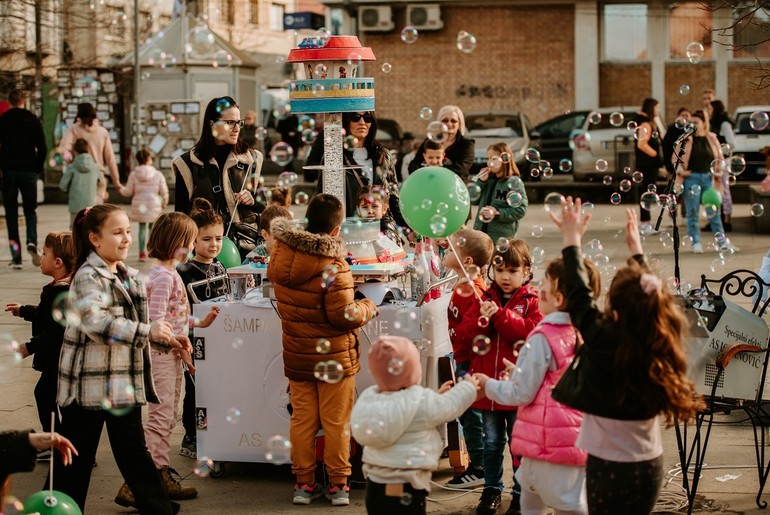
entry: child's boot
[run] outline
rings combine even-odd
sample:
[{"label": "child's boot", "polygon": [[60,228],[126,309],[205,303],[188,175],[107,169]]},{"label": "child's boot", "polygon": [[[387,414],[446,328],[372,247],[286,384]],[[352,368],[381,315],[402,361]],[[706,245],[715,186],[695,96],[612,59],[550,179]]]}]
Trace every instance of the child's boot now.
[{"label": "child's boot", "polygon": [[172,476],[172,473],[178,477],[180,476],[175,470],[168,466],[164,466],[159,469],[162,481],[169,495],[172,500],[179,500],[192,499],[198,495],[197,489],[193,487],[186,487],[181,485],[179,481]]}]

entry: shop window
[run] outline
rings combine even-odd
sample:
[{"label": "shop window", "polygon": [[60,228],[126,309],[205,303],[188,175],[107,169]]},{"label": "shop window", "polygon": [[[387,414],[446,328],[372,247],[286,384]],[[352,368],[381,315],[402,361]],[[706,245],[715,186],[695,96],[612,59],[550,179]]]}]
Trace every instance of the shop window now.
[{"label": "shop window", "polygon": [[648,9],[646,4],[638,3],[613,3],[603,5],[602,19],[603,60],[608,61],[625,61],[644,60],[648,59],[648,40],[647,36],[648,16]]},{"label": "shop window", "polygon": [[700,59],[710,59],[712,55],[712,31],[713,27],[712,16],[712,11],[704,6],[702,2],[678,2],[670,4],[669,11],[669,54],[672,59],[688,59],[687,50],[689,44],[695,42],[700,43],[705,50]]},{"label": "shop window", "polygon": [[283,31],[283,22],[285,10],[285,6],[282,4],[272,3],[270,7],[270,29],[274,31]]},{"label": "shop window", "polygon": [[259,0],[249,0],[249,5],[250,9],[249,16],[249,20],[251,24],[258,25],[259,23]]},{"label": "shop window", "polygon": [[741,8],[733,10],[733,21],[735,25],[733,31],[734,58],[770,58],[770,9],[756,5],[752,7]]}]

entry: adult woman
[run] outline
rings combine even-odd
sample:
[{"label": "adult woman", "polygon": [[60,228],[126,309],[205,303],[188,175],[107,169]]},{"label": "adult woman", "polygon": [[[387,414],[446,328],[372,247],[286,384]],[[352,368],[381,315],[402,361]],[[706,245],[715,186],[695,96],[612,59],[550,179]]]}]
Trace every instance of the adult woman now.
[{"label": "adult woman", "polygon": [[[355,216],[359,190],[365,186],[385,188],[389,195],[389,211],[399,226],[407,227],[401,215],[396,175],[395,171],[396,157],[392,154],[376,140],[377,122],[373,112],[342,113],[342,124],[345,134],[353,137],[352,144],[343,149],[343,166],[362,168],[346,168],[345,173],[345,197],[344,204],[346,216]],[[306,160],[307,166],[315,166],[324,163],[324,149],[323,138],[319,137],[315,142]],[[322,174],[319,174],[317,191],[322,192]]]},{"label": "adult woman", "polygon": [[250,148],[243,140],[239,141],[239,133],[245,122],[241,119],[239,106],[232,97],[214,97],[206,107],[200,138],[191,149],[174,160],[171,165],[176,177],[175,210],[189,214],[194,198],[204,198],[210,202],[216,211],[228,222],[234,214],[234,221],[256,222],[257,216],[265,207],[256,201],[254,195],[246,189],[241,189],[247,174],[255,174],[255,181],[261,171],[263,156],[259,151]]},{"label": "adult woman", "polygon": [[[474,161],[475,143],[473,139],[466,139],[464,135],[466,130],[464,116],[459,107],[452,105],[445,105],[439,111],[437,120],[446,125],[447,129],[444,143],[445,161],[443,166],[455,172],[466,183],[470,168]],[[425,142],[423,141],[416,153],[417,158],[409,164],[409,174],[421,167],[422,157]]]},{"label": "adult woman", "polygon": [[[113,185],[118,190],[122,187],[113,149],[108,131],[100,125],[95,109],[91,103],[80,103],[78,107],[75,123],[67,129],[60,142],[60,148],[71,152],[75,141],[82,138],[89,143],[89,152],[104,176],[105,169],[109,170]],[[106,193],[107,187],[106,180],[102,180],[97,187],[97,193],[93,203],[100,204],[106,200]]]},{"label": "adult woman", "polygon": [[[641,171],[643,175],[642,191],[646,192],[649,186],[656,182],[659,169],[662,165],[662,153],[660,145],[659,130],[655,120],[660,115],[660,107],[658,101],[653,98],[646,98],[643,102],[641,110],[633,120],[637,125],[635,136],[636,141],[635,148],[635,161],[637,170]],[[649,210],[641,209],[640,218],[641,222],[649,222],[652,218]]]},{"label": "adult woman", "polygon": [[[711,103],[712,112],[710,120],[710,126],[711,132],[716,133],[718,139],[720,143],[727,143],[731,149],[735,148],[736,144],[734,129],[734,122],[726,111],[726,109],[722,101],[714,99]],[[732,200],[729,181],[729,174],[726,173],[722,175],[721,181],[723,190],[722,216],[723,224],[726,232],[731,232],[732,228],[731,220],[733,208]]]},{"label": "adult woman", "polygon": [[[700,235],[700,229],[698,225],[702,192],[713,186],[721,191],[721,176],[723,172],[719,169],[712,170],[711,161],[723,159],[721,149],[716,134],[708,131],[707,118],[703,111],[699,110],[692,114],[691,121],[695,126],[696,131],[692,138],[686,139],[683,160],[683,169],[679,170],[678,177],[683,179],[688,235],[693,238],[693,252],[699,254],[703,253]],[[708,213],[711,229],[715,233],[724,231],[718,209]]]}]

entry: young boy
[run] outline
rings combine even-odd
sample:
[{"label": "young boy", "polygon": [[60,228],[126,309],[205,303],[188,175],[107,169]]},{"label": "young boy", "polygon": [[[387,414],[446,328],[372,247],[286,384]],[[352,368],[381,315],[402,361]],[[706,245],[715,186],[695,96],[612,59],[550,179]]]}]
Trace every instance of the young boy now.
[{"label": "young boy", "polygon": [[89,143],[84,139],[77,139],[73,145],[73,162],[67,166],[58,186],[63,191],[68,192],[68,210],[70,214],[70,228],[74,220],[75,216],[81,209],[93,205],[97,190],[97,186],[102,180],[102,174],[89,151]]},{"label": "young boy", "polygon": [[270,230],[272,221],[279,218],[293,219],[293,215],[289,209],[283,206],[277,205],[270,205],[260,214],[259,225],[260,234],[264,240],[264,243],[258,245],[247,256],[246,264],[250,261],[266,263],[270,253],[273,243],[273,238]]},{"label": "young boy", "polygon": [[[450,237],[453,248],[457,251],[458,257],[451,250],[446,252],[442,263],[445,268],[452,270],[463,280],[463,271],[475,266],[479,272],[472,276],[472,284],[463,283],[458,285],[452,294],[448,308],[448,321],[449,333],[456,365],[456,376],[461,377],[468,374],[473,356],[472,347],[473,338],[479,334],[478,317],[469,315],[481,309],[477,295],[482,296],[487,289],[482,271],[489,265],[494,251],[494,244],[487,234],[478,230],[462,228]],[[468,408],[459,419],[462,426],[464,438],[471,462],[463,473],[458,474],[447,483],[456,488],[474,488],[484,484],[483,458],[484,454],[482,413],[479,409]]]},{"label": "young boy", "polygon": [[359,219],[380,220],[380,231],[391,241],[402,247],[407,244],[407,240],[393,218],[388,212],[389,200],[389,195],[386,190],[380,187],[364,187],[359,190],[357,201],[357,212]]},{"label": "young boy", "polygon": [[[11,303],[7,305],[5,310],[32,323],[32,338],[18,347],[18,352],[23,358],[33,354],[33,368],[41,373],[34,391],[39,417],[44,432],[58,431],[60,422],[56,401],[58,377],[58,363],[66,322],[66,311],[67,293],[70,287],[71,271],[74,267],[76,255],[73,240],[70,232],[51,232],[45,239],[40,266],[42,274],[51,277],[52,281],[43,287],[38,306]],[[51,426],[51,412],[55,413],[53,430]],[[50,456],[50,451],[44,451],[46,456],[41,455],[41,460]]]},{"label": "young boy", "polygon": [[425,143],[424,150],[422,156],[423,162],[423,166],[443,166],[445,156],[443,144],[428,139]]},{"label": "young boy", "polygon": [[[290,439],[292,446],[292,470],[296,477],[293,504],[307,505],[323,494],[336,506],[349,505],[348,477],[352,471],[349,460],[350,438],[349,422],[353,405],[355,386],[355,374],[360,370],[358,330],[379,313],[369,299],[355,301],[353,276],[345,259],[344,245],[339,235],[344,218],[342,202],[332,195],[318,194],[311,199],[306,212],[307,224],[306,230],[297,229],[290,220],[282,218],[274,220],[271,226],[271,235],[274,239],[267,275],[274,287],[283,330],[283,352],[284,372],[289,381],[293,411],[290,424]],[[331,483],[325,489],[315,482],[316,457],[315,438],[319,427],[324,429],[324,459]],[[330,342],[323,354],[315,350],[320,339]]]}]

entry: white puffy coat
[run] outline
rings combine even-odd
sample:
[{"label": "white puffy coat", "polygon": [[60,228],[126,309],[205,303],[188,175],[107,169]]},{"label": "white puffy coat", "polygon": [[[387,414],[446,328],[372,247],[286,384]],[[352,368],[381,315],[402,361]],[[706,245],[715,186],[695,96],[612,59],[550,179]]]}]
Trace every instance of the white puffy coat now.
[{"label": "white puffy coat", "polygon": [[471,382],[460,382],[444,395],[419,385],[393,392],[381,392],[377,386],[368,387],[357,400],[351,415],[351,432],[356,441],[364,445],[363,462],[367,464],[398,469],[419,469],[432,470],[438,467],[443,445],[437,426],[458,417],[472,404],[476,397],[476,389]]}]

